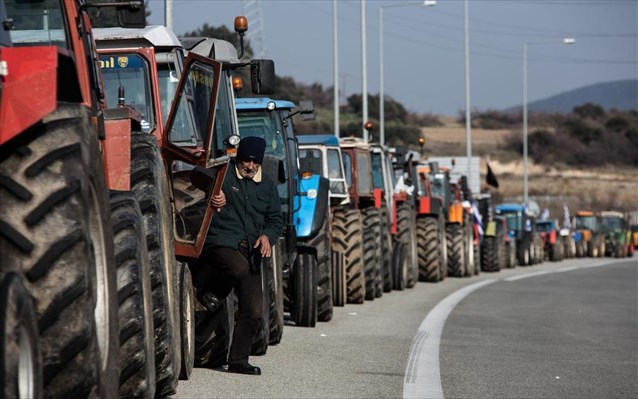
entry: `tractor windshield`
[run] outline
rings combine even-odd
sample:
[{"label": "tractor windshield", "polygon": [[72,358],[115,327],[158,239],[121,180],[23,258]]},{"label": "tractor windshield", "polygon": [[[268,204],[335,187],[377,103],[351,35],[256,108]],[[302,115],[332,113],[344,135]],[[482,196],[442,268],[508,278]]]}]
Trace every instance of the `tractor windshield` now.
[{"label": "tractor windshield", "polygon": [[[240,134],[235,130],[236,126],[234,122],[235,110],[234,100],[232,96],[232,86],[231,81],[227,73],[222,73],[216,107],[213,131],[213,139],[211,153],[211,158],[219,157],[223,155],[225,147],[224,140],[228,137],[235,134]],[[284,153],[283,142],[281,142],[281,146],[276,153]],[[270,154],[269,146],[267,142],[266,154]]]},{"label": "tractor windshield", "polygon": [[12,23],[12,27],[9,33],[12,41],[15,46],[32,46],[53,45],[67,49],[70,47],[64,14],[60,0],[32,1],[6,0],[5,3],[7,14]]},{"label": "tractor windshield", "polygon": [[[176,53],[171,53],[166,55],[166,62],[157,61],[159,91],[162,111],[162,118],[165,124],[167,120],[170,112],[171,105],[176,93],[180,75],[182,70],[182,60],[178,57]],[[179,123],[180,118],[186,117],[186,115],[177,115],[174,124]],[[181,109],[182,113],[185,109]]]},{"label": "tractor windshield", "polygon": [[604,231],[609,231],[607,232],[615,231],[619,231],[623,230],[624,226],[624,222],[621,218],[615,217],[603,217],[602,220],[602,227]]},{"label": "tractor windshield", "polygon": [[[240,133],[241,137],[260,137],[264,139],[266,143],[265,154],[266,157],[270,156],[279,161],[283,162],[285,175],[289,176],[288,165],[286,158],[286,151],[282,120],[278,111],[255,110],[250,111],[242,111],[237,113]],[[282,204],[287,204],[290,197],[289,188],[286,182],[278,182],[278,188],[279,194]],[[216,115],[216,120],[220,117]]]},{"label": "tractor windshield", "polygon": [[369,153],[362,151],[356,151],[357,159],[357,175],[358,191],[360,195],[371,194],[372,192],[372,176],[370,160]]},{"label": "tractor windshield", "polygon": [[155,129],[156,125],[152,99],[149,73],[150,69],[148,61],[138,54],[119,54],[117,55],[100,55],[100,66],[105,86],[105,98],[108,106],[112,108],[116,106],[120,100],[120,88],[124,89],[124,103],[134,108],[142,114],[142,131],[151,132]]},{"label": "tractor windshield", "polygon": [[537,222],[536,226],[538,231],[540,232],[544,232],[548,233],[552,231],[553,227],[553,224],[549,222]]},{"label": "tractor windshield", "polygon": [[338,150],[333,148],[327,148],[328,172],[328,177],[330,180],[330,190],[331,194],[346,194],[346,190],[345,181],[343,174],[342,163],[342,158],[341,158]]},{"label": "tractor windshield", "polygon": [[372,165],[372,178],[373,188],[377,189],[384,189],[382,164],[382,160],[381,158],[382,154],[374,151],[371,155]]},{"label": "tractor windshield", "polygon": [[577,216],[575,222],[575,228],[578,229],[587,229],[593,231],[597,231],[597,221],[595,216]]}]

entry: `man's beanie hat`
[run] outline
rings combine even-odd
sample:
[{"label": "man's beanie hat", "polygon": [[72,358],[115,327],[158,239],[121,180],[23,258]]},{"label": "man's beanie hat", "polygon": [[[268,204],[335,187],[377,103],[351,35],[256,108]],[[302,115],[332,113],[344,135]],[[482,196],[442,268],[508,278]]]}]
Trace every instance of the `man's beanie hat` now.
[{"label": "man's beanie hat", "polygon": [[242,138],[239,144],[237,153],[236,158],[239,160],[250,160],[254,161],[258,163],[262,163],[263,161],[266,143],[264,139],[259,137],[255,137],[251,136]]}]

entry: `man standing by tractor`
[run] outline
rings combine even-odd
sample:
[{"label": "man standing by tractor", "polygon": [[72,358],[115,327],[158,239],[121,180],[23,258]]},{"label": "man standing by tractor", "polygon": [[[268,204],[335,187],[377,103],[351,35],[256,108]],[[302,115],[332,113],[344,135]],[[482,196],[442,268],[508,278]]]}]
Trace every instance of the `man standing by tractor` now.
[{"label": "man standing by tractor", "polygon": [[194,283],[199,301],[211,312],[215,312],[234,287],[238,302],[238,315],[234,325],[234,331],[228,359],[228,372],[260,376],[260,368],[249,364],[248,360],[255,335],[263,314],[262,280],[260,275],[261,261],[262,257],[271,257],[272,245],[277,241],[283,226],[280,201],[276,185],[269,177],[262,173],[261,165],[264,157],[265,141],[258,137],[246,137],[240,141],[235,162],[231,162],[230,171],[226,176],[219,195],[212,197],[212,205],[218,209],[210,226],[202,254],[194,272]]}]

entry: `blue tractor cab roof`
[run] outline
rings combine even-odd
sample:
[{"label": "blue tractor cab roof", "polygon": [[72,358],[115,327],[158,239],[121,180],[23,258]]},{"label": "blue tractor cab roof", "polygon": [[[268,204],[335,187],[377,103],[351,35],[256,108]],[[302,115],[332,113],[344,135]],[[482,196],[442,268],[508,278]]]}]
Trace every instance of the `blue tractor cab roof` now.
[{"label": "blue tractor cab roof", "polygon": [[290,109],[295,108],[295,104],[292,102],[284,100],[274,100],[267,98],[236,98],[235,101],[236,109],[241,111],[242,110],[267,110],[268,103],[273,102],[275,103],[275,109]]},{"label": "blue tractor cab roof", "polygon": [[517,212],[525,213],[526,212],[526,208],[523,204],[511,203],[506,203],[495,206],[495,210],[498,212],[502,213]]},{"label": "blue tractor cab roof", "polygon": [[337,137],[333,135],[329,134],[311,134],[309,135],[298,135],[297,138],[300,145],[306,144],[311,145],[339,146],[339,141]]}]

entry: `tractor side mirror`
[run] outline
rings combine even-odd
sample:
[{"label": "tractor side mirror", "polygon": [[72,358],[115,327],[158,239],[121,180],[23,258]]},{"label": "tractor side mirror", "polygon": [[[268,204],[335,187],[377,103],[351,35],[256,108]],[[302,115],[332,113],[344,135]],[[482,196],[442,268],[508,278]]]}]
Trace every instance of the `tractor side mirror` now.
[{"label": "tractor side mirror", "polygon": [[118,7],[117,12],[118,23],[120,27],[127,28],[144,28],[146,25],[146,14],[144,4],[144,2],[140,1],[132,1],[129,6],[123,7]]},{"label": "tractor side mirror", "polygon": [[302,121],[315,121],[314,105],[312,101],[310,100],[301,100],[299,103],[300,112]]},{"label": "tractor side mirror", "polygon": [[275,69],[273,60],[261,59],[251,60],[250,66],[252,90],[254,94],[265,94],[270,95],[275,93]]}]

